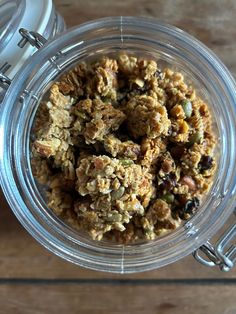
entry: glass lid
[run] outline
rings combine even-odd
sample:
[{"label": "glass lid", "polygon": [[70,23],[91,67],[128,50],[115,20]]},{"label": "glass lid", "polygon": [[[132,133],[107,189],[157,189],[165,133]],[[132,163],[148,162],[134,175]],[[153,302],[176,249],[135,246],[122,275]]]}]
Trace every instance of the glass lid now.
[{"label": "glass lid", "polygon": [[10,41],[16,30],[19,25],[21,19],[22,19],[25,9],[25,4],[26,6],[25,0],[10,0],[4,1],[6,0],[0,0],[0,51],[2,51],[9,41]]},{"label": "glass lid", "polygon": [[6,75],[11,79],[14,77],[28,57],[34,53],[35,49],[29,43],[25,43],[22,46],[22,37],[19,31],[20,28],[24,28],[30,31],[38,32],[47,38],[51,36],[53,25],[55,18],[53,5],[51,0],[0,0],[0,72]]}]

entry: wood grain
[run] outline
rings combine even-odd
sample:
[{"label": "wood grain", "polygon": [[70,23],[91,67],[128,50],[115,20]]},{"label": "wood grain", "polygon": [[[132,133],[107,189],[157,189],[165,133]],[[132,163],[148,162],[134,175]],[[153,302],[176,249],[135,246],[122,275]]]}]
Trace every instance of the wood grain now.
[{"label": "wood grain", "polygon": [[[27,233],[14,216],[0,191],[0,314],[59,313],[113,313],[132,313],[139,314],[143,313],[168,314],[232,314],[236,314],[236,268],[228,273],[222,273],[217,269],[210,269],[200,265],[190,256],[178,262],[158,270],[143,273],[127,275],[120,275],[108,274],[80,268],[61,259],[49,252],[39,244]],[[189,0],[128,0],[124,1],[94,0],[54,0],[55,6],[64,18],[68,27],[80,24],[89,20],[101,17],[118,15],[149,16],[160,19],[183,29],[199,39],[214,51],[228,67],[236,77],[236,0],[203,0],[199,1]]]},{"label": "wood grain", "polygon": [[[74,285],[45,285],[35,286],[34,284],[22,285],[0,285],[0,314],[12,313],[17,314],[46,313],[55,314],[59,313],[82,314],[101,314],[106,313],[119,314],[123,313],[128,314],[187,314],[191,313],[206,314],[212,313],[217,314],[236,314],[236,306],[235,301],[232,297],[236,292],[236,286],[230,286],[220,287],[217,285],[173,285],[156,285],[124,284],[114,281],[109,284],[87,285],[88,284]],[[219,298],[219,291],[221,291],[221,298]]]},{"label": "wood grain", "polygon": [[64,17],[68,27],[74,26],[93,19],[108,16],[115,16],[119,15],[128,16],[147,16],[156,18],[178,27],[188,32],[200,40],[213,50],[236,77],[236,29],[235,25],[236,5],[236,1],[232,0],[202,0],[198,1],[176,0],[128,0],[124,1],[92,0],[87,1],[83,0],[55,0],[54,2],[57,9]]}]

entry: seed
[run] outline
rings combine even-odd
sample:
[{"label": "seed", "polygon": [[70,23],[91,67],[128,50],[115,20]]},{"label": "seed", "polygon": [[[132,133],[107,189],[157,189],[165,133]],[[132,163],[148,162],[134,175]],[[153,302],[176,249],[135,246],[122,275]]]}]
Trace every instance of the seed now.
[{"label": "seed", "polygon": [[107,221],[112,222],[121,222],[122,218],[122,215],[116,212],[114,213],[107,214],[109,215],[106,217],[106,219]]},{"label": "seed", "polygon": [[124,166],[128,166],[133,164],[134,163],[133,160],[127,159],[120,159],[120,163]]},{"label": "seed", "polygon": [[75,110],[74,113],[75,115],[83,119],[87,119],[87,118],[86,114],[81,111],[77,110]]},{"label": "seed", "polygon": [[121,198],[123,195],[125,191],[125,189],[122,185],[118,190],[114,190],[111,192],[111,196],[112,200],[116,200]]},{"label": "seed", "polygon": [[203,136],[202,132],[198,131],[196,133],[192,134],[189,140],[189,146],[193,145],[195,143],[200,143],[201,140]]},{"label": "seed", "polygon": [[170,91],[173,95],[176,95],[178,93],[178,89],[176,88],[171,88]]},{"label": "seed", "polygon": [[189,100],[185,99],[181,102],[183,103],[181,104],[183,109],[185,113],[186,118],[190,118],[192,114],[192,104]]},{"label": "seed", "polygon": [[173,194],[169,193],[167,193],[160,198],[168,203],[173,203],[175,198]]},{"label": "seed", "polygon": [[142,79],[136,78],[134,82],[138,87],[143,88],[145,83]]}]

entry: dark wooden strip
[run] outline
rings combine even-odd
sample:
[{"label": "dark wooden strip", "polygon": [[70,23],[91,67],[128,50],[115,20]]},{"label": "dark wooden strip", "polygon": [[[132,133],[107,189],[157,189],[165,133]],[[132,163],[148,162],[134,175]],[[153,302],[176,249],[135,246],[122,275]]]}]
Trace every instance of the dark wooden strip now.
[{"label": "dark wooden strip", "polygon": [[216,285],[197,286],[181,285],[174,285],[151,286],[141,285],[136,286],[130,285],[118,285],[114,286],[108,285],[77,285],[59,285],[55,286],[47,285],[34,286],[24,285],[13,285],[15,286],[3,285],[0,286],[0,314],[8,314],[15,313],[19,314],[44,313],[56,314],[61,313],[99,314],[106,313],[119,314],[123,313],[134,314],[187,314],[191,313],[198,314],[236,314],[236,308],[235,297],[236,291],[236,287],[231,285],[220,286]]},{"label": "dark wooden strip", "polygon": [[179,279],[139,279],[133,278],[123,280],[121,276],[119,279],[115,278],[96,278],[92,279],[82,278],[64,278],[60,279],[36,278],[11,278],[7,279],[3,278],[0,278],[0,285],[50,285],[54,286],[59,285],[107,285],[115,286],[120,285],[126,286],[128,285],[137,286],[141,285],[145,286],[149,286],[156,285],[154,286],[171,285],[189,285],[193,286],[204,285],[236,285],[236,278],[226,278],[228,279],[220,278],[211,278]]}]

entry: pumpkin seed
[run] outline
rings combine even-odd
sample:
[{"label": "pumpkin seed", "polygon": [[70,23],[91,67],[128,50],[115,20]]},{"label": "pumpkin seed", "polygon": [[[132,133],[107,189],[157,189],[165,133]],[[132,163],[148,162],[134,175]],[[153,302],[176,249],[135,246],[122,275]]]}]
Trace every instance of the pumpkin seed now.
[{"label": "pumpkin seed", "polygon": [[198,131],[196,133],[192,134],[189,140],[189,146],[193,145],[195,143],[200,143],[203,136],[202,132]]},{"label": "pumpkin seed", "polygon": [[160,198],[163,200],[167,202],[168,203],[173,203],[175,198],[173,194],[171,193],[167,193],[165,194]]},{"label": "pumpkin seed", "polygon": [[75,110],[74,113],[75,115],[83,119],[87,119],[87,117],[85,113],[81,111],[77,110]]},{"label": "pumpkin seed", "polygon": [[109,213],[107,217],[106,218],[107,221],[112,222],[121,222],[122,219],[122,215],[117,212],[113,213]]},{"label": "pumpkin seed", "polygon": [[111,199],[114,200],[120,199],[123,195],[125,191],[125,189],[122,185],[119,189],[115,190],[114,189],[111,193]]},{"label": "pumpkin seed", "polygon": [[127,159],[120,159],[120,163],[124,166],[128,166],[134,164],[133,160]]},{"label": "pumpkin seed", "polygon": [[192,114],[192,104],[189,100],[185,99],[181,102],[183,103],[181,104],[183,109],[185,113],[186,118],[190,118]]}]

